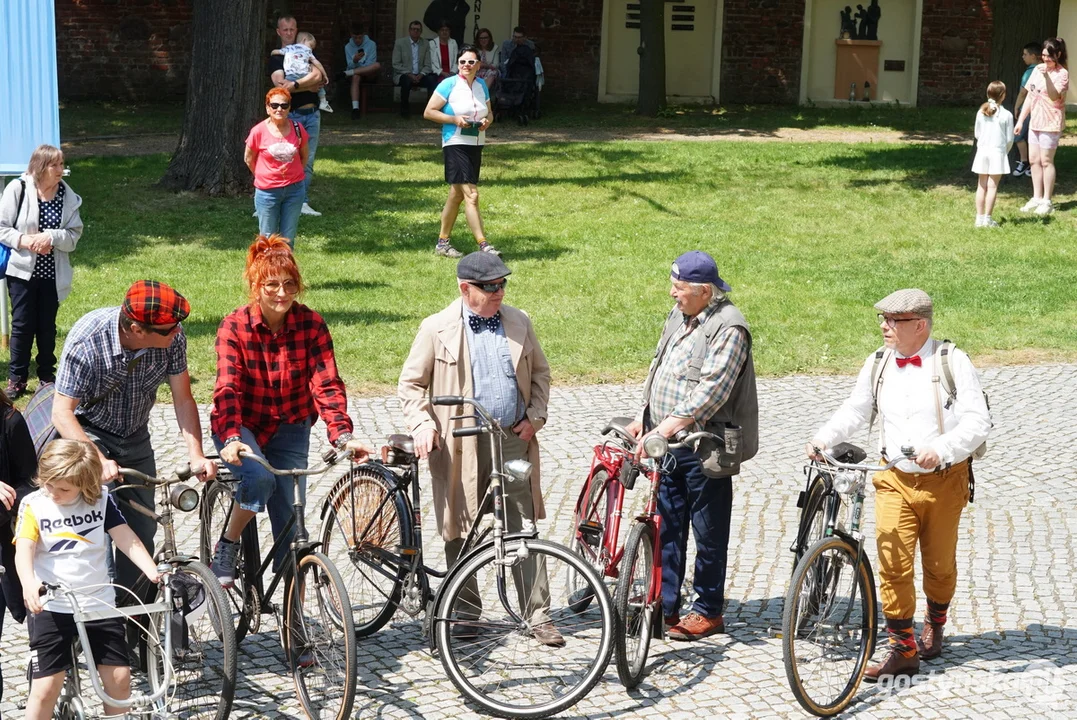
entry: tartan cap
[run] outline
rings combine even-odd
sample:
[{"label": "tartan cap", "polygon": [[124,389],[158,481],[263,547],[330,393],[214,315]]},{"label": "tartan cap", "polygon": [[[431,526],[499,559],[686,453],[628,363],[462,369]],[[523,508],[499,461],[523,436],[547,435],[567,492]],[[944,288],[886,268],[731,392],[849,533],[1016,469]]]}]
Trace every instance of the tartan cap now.
[{"label": "tartan cap", "polygon": [[902,289],[892,293],[875,304],[874,308],[885,314],[900,314],[905,313],[912,314],[929,319],[933,317],[933,304],[929,294],[919,289]]},{"label": "tartan cap", "polygon": [[144,325],[167,325],[181,322],[189,316],[190,310],[189,302],[179,293],[165,283],[152,280],[141,280],[134,283],[127,292],[121,310],[129,319]]}]

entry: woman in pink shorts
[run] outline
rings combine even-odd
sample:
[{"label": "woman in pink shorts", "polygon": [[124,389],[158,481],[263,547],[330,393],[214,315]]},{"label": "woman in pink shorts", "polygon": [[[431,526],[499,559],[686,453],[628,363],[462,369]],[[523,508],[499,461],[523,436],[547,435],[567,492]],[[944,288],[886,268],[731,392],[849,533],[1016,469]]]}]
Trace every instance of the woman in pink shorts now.
[{"label": "woman in pink shorts", "polygon": [[1067,53],[1064,40],[1060,38],[1049,38],[1044,43],[1041,57],[1043,62],[1036,67],[1025,87],[1028,94],[1015,127],[1015,135],[1019,131],[1027,115],[1031,114],[1030,130],[1028,140],[1034,194],[1032,199],[1021,208],[1021,212],[1033,212],[1039,215],[1047,215],[1054,211],[1051,199],[1056,177],[1054,158],[1065,123],[1065,100],[1068,87]]}]

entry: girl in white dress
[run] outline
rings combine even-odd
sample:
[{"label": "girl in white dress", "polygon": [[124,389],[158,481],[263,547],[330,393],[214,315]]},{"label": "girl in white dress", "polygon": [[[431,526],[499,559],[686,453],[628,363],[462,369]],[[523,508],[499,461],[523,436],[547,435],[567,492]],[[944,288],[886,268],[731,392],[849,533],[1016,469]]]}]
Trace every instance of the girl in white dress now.
[{"label": "girl in white dress", "polygon": [[977,150],[971,170],[979,176],[976,198],[976,227],[998,227],[998,223],[993,220],[991,216],[1001,176],[1010,173],[1008,154],[1014,140],[1014,120],[1012,115],[1002,104],[1006,95],[1006,85],[1000,81],[992,81],[987,88],[987,102],[983,103],[977,114],[975,124],[975,136],[977,143]]}]

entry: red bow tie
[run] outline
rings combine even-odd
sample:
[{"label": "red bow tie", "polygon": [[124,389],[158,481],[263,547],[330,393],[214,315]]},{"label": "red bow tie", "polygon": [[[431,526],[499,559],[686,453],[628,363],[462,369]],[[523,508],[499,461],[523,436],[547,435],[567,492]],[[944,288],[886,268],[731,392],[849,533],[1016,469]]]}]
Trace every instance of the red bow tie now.
[{"label": "red bow tie", "polygon": [[895,358],[897,366],[900,368],[904,367],[909,364],[919,367],[923,365],[920,356],[916,355],[911,357],[903,358],[899,357]]}]

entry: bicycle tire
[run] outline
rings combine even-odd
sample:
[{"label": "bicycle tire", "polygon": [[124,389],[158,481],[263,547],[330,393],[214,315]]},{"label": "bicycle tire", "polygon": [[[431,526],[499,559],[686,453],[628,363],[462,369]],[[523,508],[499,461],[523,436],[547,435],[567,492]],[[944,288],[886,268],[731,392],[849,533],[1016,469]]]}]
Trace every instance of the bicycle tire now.
[{"label": "bicycle tire", "polygon": [[[288,580],[285,598],[284,621],[288,627],[282,633],[288,666],[295,682],[297,695],[307,718],[342,720],[350,718],[355,699],[357,683],[357,650],[353,619],[344,582],[332,561],[321,553],[310,553],[300,558],[295,572]],[[309,655],[310,665],[303,658]]]},{"label": "bicycle tire", "polygon": [[796,549],[791,574],[795,573],[801,559],[809,548],[816,542],[823,537],[825,530],[826,483],[820,475],[816,474],[805,496],[805,500],[798,521]]},{"label": "bicycle tire", "polygon": [[[615,624],[614,637],[614,655],[619,679],[626,688],[635,688],[644,677],[649,647],[655,625],[655,613],[661,618],[661,604],[659,596],[657,606],[653,606],[654,599],[651,595],[654,569],[654,538],[652,525],[643,521],[638,521],[633,524],[627,539],[613,602]],[[648,618],[646,610],[650,604],[651,614]]]},{"label": "bicycle tire", "polygon": [[[494,543],[486,544],[461,560],[445,582],[435,605],[435,640],[445,670],[462,695],[490,715],[507,718],[543,718],[569,708],[585,696],[603,676],[613,650],[613,622],[611,602],[596,571],[570,549],[559,544],[537,539],[515,539],[504,542],[505,558],[532,559],[551,579],[559,576],[550,566],[555,563],[569,564],[588,582],[594,600],[583,613],[573,612],[560,594],[568,595],[566,589],[551,583],[549,608],[537,607],[554,627],[565,633],[566,643],[558,648],[546,647],[535,640],[529,623],[493,620],[502,610],[511,617],[496,593],[498,569],[506,566],[497,564]],[[469,586],[487,594],[477,617],[470,617],[460,611],[476,607],[461,597]],[[550,700],[511,702],[494,694],[534,691],[544,693]],[[506,588],[506,598],[515,598],[519,605],[524,605],[519,584]],[[479,639],[482,633],[505,632],[504,641],[494,643]],[[541,660],[520,659],[521,653],[533,649]],[[546,674],[544,678],[531,677],[521,681],[521,672]],[[474,627],[470,640],[456,629],[468,630]],[[505,684],[504,679],[516,673],[511,682]],[[482,652],[474,652],[478,643]]]},{"label": "bicycle tire", "polygon": [[[200,516],[200,537],[199,552],[204,564],[208,567],[217,541],[223,532],[226,519],[232,505],[233,493],[230,484],[213,480],[206,484],[199,512]],[[244,531],[239,543],[234,581],[232,588],[222,588],[231,607],[237,647],[252,627],[252,613],[260,613],[260,604],[253,601],[251,595],[254,591],[248,582],[246,572],[250,538],[248,529],[257,527],[251,522]]]},{"label": "bicycle tire", "polygon": [[[609,473],[603,468],[599,468],[589,477],[587,492],[583,505],[575,514],[573,525],[572,550],[597,571],[606,576],[608,569],[604,565],[602,553],[606,540],[608,513],[608,492],[602,492],[608,485]],[[571,608],[578,613],[586,610],[593,598],[584,591],[579,579],[570,575],[567,579],[570,588]],[[581,523],[588,520],[595,521],[601,524],[602,529],[597,538],[597,545],[593,546],[580,532]]]},{"label": "bicycle tire", "polygon": [[[830,717],[842,711],[855,696],[874,647],[877,630],[874,583],[870,567],[858,553],[858,548],[843,537],[827,537],[815,543],[805,554],[794,573],[785,600],[782,630],[783,657],[787,678],[798,703],[809,713],[822,717]],[[806,687],[806,678],[819,672],[826,673],[840,658],[833,648],[827,648],[815,662],[808,658],[815,646],[814,640],[833,643],[858,625],[862,632],[859,642],[849,646],[855,657],[847,668],[834,674],[839,691],[823,696],[813,688]],[[825,623],[832,608],[841,609],[841,594],[854,587],[855,578],[855,597],[851,598],[843,618],[852,620],[843,626],[841,612],[830,629]],[[812,623],[807,614],[820,616]],[[821,629],[826,635],[816,635]]]},{"label": "bicycle tire", "polygon": [[[359,466],[350,471],[325,500],[321,538],[323,553],[335,563],[344,581],[352,606],[356,636],[368,636],[383,627],[394,615],[400,600],[406,569],[387,560],[379,551],[395,554],[405,537],[410,544],[410,514],[402,496],[388,497],[392,491],[377,469]],[[373,518],[380,508],[380,517]]]},{"label": "bicycle tire", "polygon": [[[174,567],[175,578],[186,576],[196,580],[205,593],[206,607],[193,621],[186,625],[189,647],[197,642],[198,647],[181,653],[178,649],[180,639],[173,634],[173,667],[176,677],[176,690],[168,709],[185,718],[225,720],[229,716],[235,695],[237,671],[237,650],[230,602],[226,593],[208,567],[198,561]],[[182,600],[173,591],[174,604]],[[207,680],[200,680],[207,674],[213,674]],[[164,622],[169,619],[163,615],[158,615]],[[183,697],[190,698],[185,705]],[[159,632],[163,634],[163,627],[159,626]]]}]

